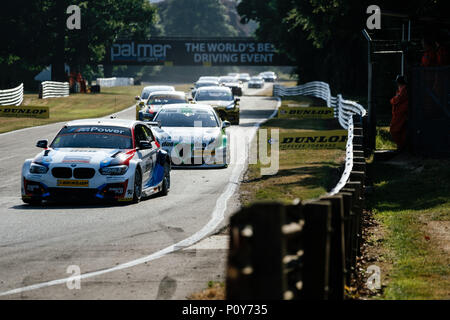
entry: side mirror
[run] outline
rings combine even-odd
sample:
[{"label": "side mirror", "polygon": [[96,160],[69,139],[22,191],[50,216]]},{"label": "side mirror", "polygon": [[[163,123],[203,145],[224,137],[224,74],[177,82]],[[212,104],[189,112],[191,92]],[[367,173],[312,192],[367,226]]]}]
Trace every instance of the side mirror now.
[{"label": "side mirror", "polygon": [[190,90],[194,90],[194,87],[190,87]]},{"label": "side mirror", "polygon": [[188,101],[191,102],[193,101],[193,98],[188,98]]},{"label": "side mirror", "polygon": [[48,146],[48,140],[46,139],[44,140],[40,140],[36,143],[36,147],[42,148],[46,149]]},{"label": "side mirror", "polygon": [[235,101],[236,103],[240,101],[240,98],[235,98]]},{"label": "side mirror", "polygon": [[231,126],[231,123],[230,122],[225,120],[225,121],[222,122],[222,129],[223,129],[227,128]]},{"label": "side mirror", "polygon": [[135,100],[138,100],[136,101],[140,100],[140,97],[139,96],[135,96]]},{"label": "side mirror", "polygon": [[139,141],[139,149],[151,149],[152,147],[152,146],[151,142],[143,140]]}]

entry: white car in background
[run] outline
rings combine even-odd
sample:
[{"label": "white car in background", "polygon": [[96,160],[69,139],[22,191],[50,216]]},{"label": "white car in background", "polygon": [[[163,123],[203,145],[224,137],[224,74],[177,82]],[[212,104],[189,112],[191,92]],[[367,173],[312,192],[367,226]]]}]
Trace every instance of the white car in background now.
[{"label": "white car in background", "polygon": [[266,71],[259,74],[264,80],[266,82],[275,82],[277,78],[276,74],[274,72],[270,71]]},{"label": "white car in background", "polygon": [[249,74],[247,73],[240,73],[238,76],[238,80],[244,82],[248,82],[251,78]]},{"label": "white car in background", "polygon": [[153,85],[151,86],[147,86],[143,88],[140,96],[136,96],[135,98],[139,103],[141,102],[145,102],[148,98],[150,94],[150,93],[158,91],[175,91],[175,89],[173,86],[165,85]]},{"label": "white car in background", "polygon": [[255,76],[251,78],[248,83],[248,88],[261,88],[263,87],[265,82],[263,78],[260,76]]},{"label": "white car in background", "polygon": [[192,97],[194,97],[197,90],[202,87],[219,86],[219,82],[214,80],[204,79],[203,80],[199,80],[195,83],[194,87],[191,88],[191,93]]}]

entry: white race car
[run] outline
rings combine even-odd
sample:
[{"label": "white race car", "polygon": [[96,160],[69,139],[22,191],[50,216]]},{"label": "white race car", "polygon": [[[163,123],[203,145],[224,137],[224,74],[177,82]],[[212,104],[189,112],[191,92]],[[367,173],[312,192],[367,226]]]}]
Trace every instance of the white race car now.
[{"label": "white race car", "polygon": [[165,132],[165,136],[161,135],[160,141],[163,149],[167,151],[170,156],[174,166],[187,167],[227,167],[230,161],[229,140],[225,129],[232,125],[227,121],[222,121],[213,108],[209,105],[195,104],[188,104],[182,105],[179,104],[175,105],[167,105],[162,108],[155,117],[154,121],[160,123],[161,130]]},{"label": "white race car", "polygon": [[165,196],[170,188],[170,173],[171,165],[170,156],[161,148],[152,128],[143,122],[131,120],[107,119],[88,119],[69,122],[61,129],[49,146],[47,140],[39,140],[36,146],[45,149],[33,159],[26,159],[22,168],[22,183],[21,188],[22,198],[25,203],[38,204],[43,200],[82,199],[88,198],[118,201],[131,201],[138,202],[142,196],[147,196],[160,192]]}]

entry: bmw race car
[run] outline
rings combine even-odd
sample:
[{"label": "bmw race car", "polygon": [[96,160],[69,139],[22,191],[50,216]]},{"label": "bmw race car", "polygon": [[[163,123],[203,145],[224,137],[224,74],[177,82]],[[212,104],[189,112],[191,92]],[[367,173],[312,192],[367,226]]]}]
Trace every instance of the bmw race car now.
[{"label": "bmw race car", "polygon": [[270,71],[265,71],[267,72],[262,72],[258,75],[261,76],[264,80],[266,82],[275,82],[277,78],[276,74],[274,72]]},{"label": "bmw race car", "polygon": [[39,140],[36,146],[45,149],[33,159],[26,159],[22,168],[21,190],[23,202],[31,204],[39,204],[42,200],[84,199],[88,198],[117,201],[140,201],[141,197],[159,193],[166,195],[170,187],[170,173],[171,165],[170,156],[160,146],[153,133],[153,129],[143,122],[131,120],[107,119],[88,119],[68,122],[58,133],[49,146],[47,140]]},{"label": "bmw race car", "polygon": [[161,85],[154,85],[152,86],[148,86],[144,87],[142,91],[140,96],[136,96],[135,99],[137,101],[136,106],[136,119],[139,119],[139,112],[142,107],[144,107],[145,103],[152,92],[163,91],[175,91],[175,89],[173,86]]},{"label": "bmw race car", "polygon": [[239,98],[234,98],[230,88],[226,87],[200,87],[196,92],[194,99],[195,102],[205,104],[211,105],[215,110],[218,114],[221,120],[226,120],[233,124],[239,124]]},{"label": "bmw race car", "polygon": [[168,104],[185,103],[189,103],[185,93],[181,91],[158,91],[150,93],[150,94],[144,106],[142,106],[138,112],[138,116],[137,120],[146,121],[151,121],[163,105]]},{"label": "bmw race car", "polygon": [[191,96],[194,97],[196,92],[198,88],[202,87],[211,86],[219,86],[219,82],[218,81],[208,80],[199,80],[195,83],[194,87],[191,88]]},{"label": "bmw race car", "polygon": [[208,105],[198,104],[189,104],[181,105],[167,105],[162,108],[155,117],[155,121],[161,124],[161,130],[165,133],[159,137],[162,148],[167,151],[170,156],[174,166],[189,167],[227,167],[230,161],[230,157],[227,134],[225,129],[231,125],[228,121],[222,121],[212,107]]},{"label": "bmw race car", "polygon": [[248,88],[262,88],[264,85],[264,79],[260,76],[255,76],[251,78],[248,83]]}]

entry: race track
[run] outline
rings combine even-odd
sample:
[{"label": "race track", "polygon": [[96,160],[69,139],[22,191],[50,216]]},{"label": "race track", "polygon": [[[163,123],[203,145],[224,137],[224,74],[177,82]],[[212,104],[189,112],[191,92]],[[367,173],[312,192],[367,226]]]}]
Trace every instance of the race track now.
[{"label": "race track", "polygon": [[[232,163],[227,169],[187,170],[171,170],[171,189],[168,196],[145,199],[137,204],[114,206],[93,205],[80,202],[72,204],[53,204],[35,207],[24,204],[20,197],[20,172],[23,161],[40,152],[35,146],[37,139],[52,139],[62,124],[55,124],[33,128],[0,135],[0,175],[2,182],[0,188],[0,299],[41,298],[40,291],[46,288],[46,298],[68,298],[63,289],[51,289],[52,285],[45,282],[68,278],[67,268],[70,264],[79,266],[83,275],[103,270],[111,278],[116,273],[111,268],[160,252],[166,261],[164,269],[170,266],[170,252],[177,251],[177,247],[161,252],[177,243],[180,247],[197,241],[227,224],[228,215],[239,206],[233,193],[245,168],[245,136],[249,136],[255,130],[254,126],[270,116],[276,108],[277,100],[273,98],[246,95],[241,98],[241,125],[229,128],[233,141],[240,146],[232,149]],[[134,118],[134,107],[118,114],[119,118]],[[81,289],[77,298],[88,298],[103,297],[100,293],[96,296],[85,295]],[[158,272],[159,256],[149,260]],[[258,90],[246,90],[246,94],[256,94]],[[6,295],[1,295],[15,289],[20,289]],[[192,241],[178,243],[188,238]],[[37,284],[36,288],[25,288]],[[240,137],[238,141],[232,137]],[[95,281],[95,275],[90,280]]]}]

